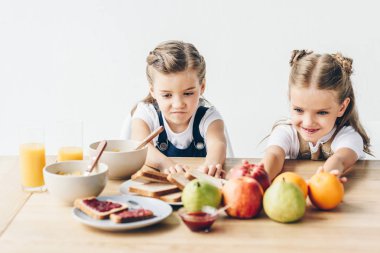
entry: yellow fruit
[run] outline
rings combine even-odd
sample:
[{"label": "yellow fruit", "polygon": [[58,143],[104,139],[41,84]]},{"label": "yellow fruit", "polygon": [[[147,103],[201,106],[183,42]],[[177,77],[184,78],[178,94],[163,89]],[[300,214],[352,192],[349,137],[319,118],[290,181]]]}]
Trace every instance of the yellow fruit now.
[{"label": "yellow fruit", "polygon": [[285,180],[286,182],[290,182],[296,185],[300,188],[304,195],[305,200],[306,199],[308,195],[308,186],[305,180],[299,175],[293,172],[284,172],[276,177],[273,182],[274,183],[276,182]]}]

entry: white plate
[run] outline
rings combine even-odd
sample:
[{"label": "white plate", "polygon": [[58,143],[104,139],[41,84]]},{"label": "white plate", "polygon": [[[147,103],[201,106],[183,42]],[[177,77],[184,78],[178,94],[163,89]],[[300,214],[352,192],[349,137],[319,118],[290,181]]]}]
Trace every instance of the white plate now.
[{"label": "white plate", "polygon": [[[128,180],[121,184],[119,191],[123,194],[135,196],[137,196],[137,194],[129,191],[129,187],[137,185],[144,184],[141,182],[137,182],[132,180]],[[181,206],[183,205],[182,202],[165,202],[173,206]]]},{"label": "white plate", "polygon": [[93,227],[104,230],[113,231],[119,231],[135,229],[144,227],[155,224],[165,219],[172,213],[172,209],[170,205],[160,200],[156,199],[137,196],[119,195],[114,196],[105,196],[97,197],[97,199],[102,200],[112,200],[127,203],[128,200],[132,200],[138,203],[142,208],[150,210],[153,212],[155,217],[149,219],[138,221],[126,223],[115,223],[109,219],[103,220],[99,220],[91,218],[80,210],[76,208],[73,209],[73,215],[75,219],[84,224]]}]

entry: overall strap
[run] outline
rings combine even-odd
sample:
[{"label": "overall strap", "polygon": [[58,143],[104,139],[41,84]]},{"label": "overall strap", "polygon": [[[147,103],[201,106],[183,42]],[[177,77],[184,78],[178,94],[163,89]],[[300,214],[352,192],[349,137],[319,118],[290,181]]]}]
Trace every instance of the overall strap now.
[{"label": "overall strap", "polygon": [[201,150],[205,148],[205,142],[203,137],[201,136],[199,128],[200,123],[205,114],[209,108],[203,106],[199,106],[195,115],[193,126],[193,138],[196,149]]},{"label": "overall strap", "polygon": [[302,160],[307,159],[307,160],[311,159],[311,153],[310,148],[308,142],[304,140],[298,132],[297,130],[297,134],[299,142],[299,153],[297,159],[301,159]]},{"label": "overall strap", "polygon": [[[156,144],[157,148],[162,152],[167,150],[168,146],[168,139],[167,134],[165,128],[164,129],[160,134],[159,134],[157,143]],[[159,121],[160,126],[164,126],[163,117],[161,111],[157,108],[155,106],[156,111],[158,115]]]}]

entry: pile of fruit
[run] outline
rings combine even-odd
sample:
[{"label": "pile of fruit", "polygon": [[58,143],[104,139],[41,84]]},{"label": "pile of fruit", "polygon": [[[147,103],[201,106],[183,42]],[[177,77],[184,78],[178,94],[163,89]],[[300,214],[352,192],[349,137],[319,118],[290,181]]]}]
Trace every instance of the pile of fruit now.
[{"label": "pile of fruit", "polygon": [[182,199],[185,208],[191,211],[197,211],[201,210],[203,206],[208,205],[217,208],[222,204],[227,207],[226,212],[230,217],[242,219],[248,219],[253,218],[258,215],[263,208],[268,217],[275,221],[285,223],[298,221],[304,216],[306,208],[306,200],[308,196],[313,205],[322,210],[331,210],[338,206],[343,199],[344,191],[343,185],[336,176],[326,172],[320,172],[312,176],[308,183],[300,176],[293,172],[285,172],[276,177],[271,184],[267,173],[262,165],[251,164],[247,162],[243,162],[241,166],[235,167],[231,170],[228,176],[228,180],[224,185],[221,190],[206,181],[198,180],[194,180],[186,186],[183,192]]}]

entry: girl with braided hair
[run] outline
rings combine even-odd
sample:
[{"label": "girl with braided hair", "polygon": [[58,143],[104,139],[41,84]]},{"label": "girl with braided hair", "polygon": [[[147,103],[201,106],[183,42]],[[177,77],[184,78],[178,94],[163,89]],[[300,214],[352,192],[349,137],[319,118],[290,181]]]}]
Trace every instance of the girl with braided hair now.
[{"label": "girl with braided hair", "polygon": [[[331,54],[318,54],[304,50],[294,50],[290,60],[291,71],[289,78],[289,95],[291,115],[290,121],[276,123],[269,137],[263,161],[271,180],[281,172],[285,158],[298,159],[325,160],[324,165],[318,170],[325,170],[340,177],[359,159],[363,158],[365,153],[371,154],[369,137],[360,122],[356,108],[356,102],[350,76],[352,72],[352,59],[344,57],[341,53]],[[347,179],[341,178],[342,182]]]},{"label": "girl with braided hair", "polygon": [[176,164],[170,157],[205,157],[205,162],[199,169],[208,174],[217,177],[224,177],[225,173],[222,167],[226,157],[226,138],[224,132],[224,123],[219,112],[202,97],[206,86],[205,76],[206,70],[206,65],[203,57],[192,44],[179,41],[168,41],[160,44],[148,55],[146,73],[149,84],[149,95],[132,110],[131,138],[137,140],[143,139],[160,126],[164,126],[164,131],[149,144],[146,164],[169,173],[182,172],[189,167],[182,164]]}]

